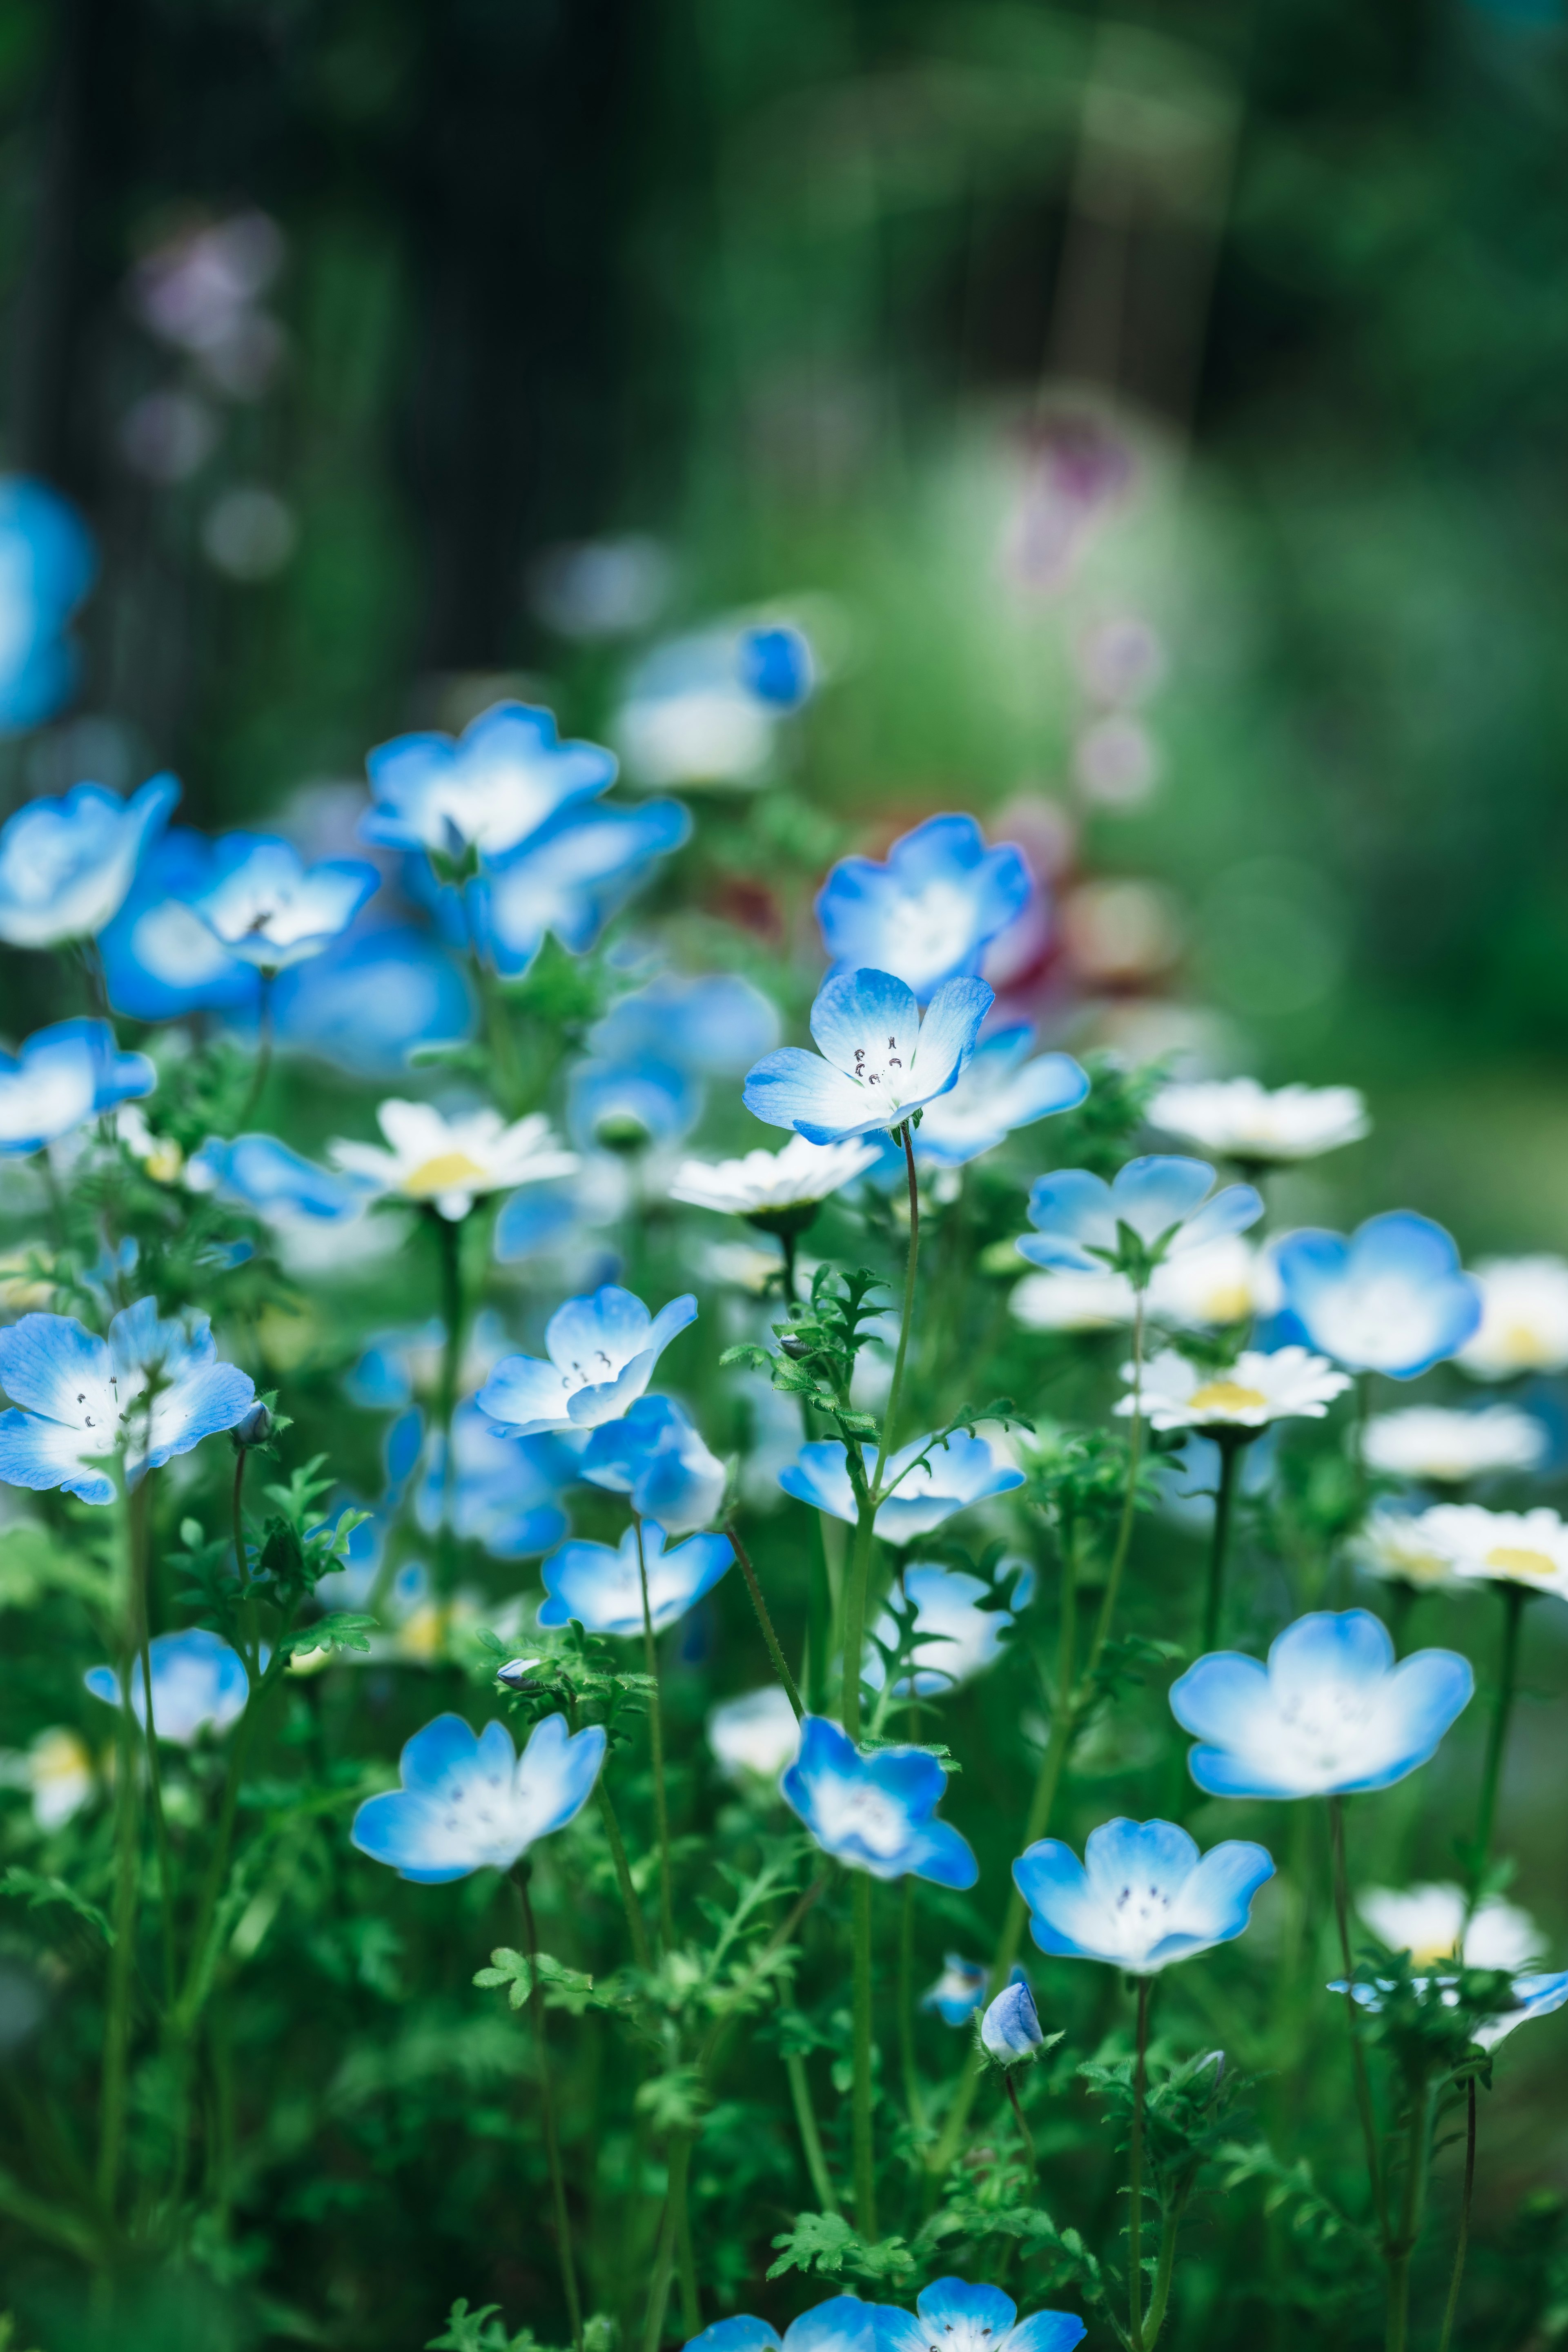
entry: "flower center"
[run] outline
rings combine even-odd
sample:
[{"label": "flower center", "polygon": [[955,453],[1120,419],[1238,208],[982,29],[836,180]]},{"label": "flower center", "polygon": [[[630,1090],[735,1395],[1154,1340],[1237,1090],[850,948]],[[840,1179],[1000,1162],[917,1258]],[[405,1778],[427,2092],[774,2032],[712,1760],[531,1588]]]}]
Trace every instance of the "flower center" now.
[{"label": "flower center", "polygon": [[488,1172],[465,1153],[453,1150],[437,1155],[421,1163],[405,1177],[402,1189],[409,1198],[425,1199],[488,1181]]},{"label": "flower center", "polygon": [[1495,1547],[1485,1555],[1484,1567],[1502,1578],[1528,1581],[1555,1581],[1559,1573],[1557,1564],[1548,1554],[1531,1549],[1503,1545]]},{"label": "flower center", "polygon": [[893,1801],[873,1787],[845,1787],[823,1790],[828,1801],[823,1809],[827,1817],[824,1824],[837,1843],[853,1838],[873,1855],[891,1859],[907,1844],[910,1828],[906,1814]]},{"label": "flower center", "polygon": [[884,1045],[873,1044],[854,1049],[852,1076],[867,1087],[886,1094],[894,1100],[898,1100],[905,1076],[905,1066],[899,1050],[899,1041],[895,1035],[889,1035]]},{"label": "flower center", "polygon": [[1544,1366],[1551,1360],[1552,1352],[1539,1328],[1521,1322],[1515,1322],[1508,1327],[1501,1336],[1501,1350],[1514,1363],[1522,1366]]},{"label": "flower center", "polygon": [[1188,1402],[1192,1410],[1225,1418],[1268,1408],[1268,1400],[1263,1392],[1226,1379],[1220,1379],[1205,1384],[1194,1391]]}]

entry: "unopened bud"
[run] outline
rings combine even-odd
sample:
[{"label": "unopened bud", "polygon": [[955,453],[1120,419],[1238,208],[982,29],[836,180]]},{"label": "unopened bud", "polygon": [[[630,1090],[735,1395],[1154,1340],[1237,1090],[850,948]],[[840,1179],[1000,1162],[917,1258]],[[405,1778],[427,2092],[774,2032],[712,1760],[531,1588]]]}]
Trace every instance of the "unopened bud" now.
[{"label": "unopened bud", "polygon": [[245,1450],[264,1445],[269,1442],[274,1433],[274,1416],[265,1402],[258,1399],[230,1432],[232,1441],[237,1450]]},{"label": "unopened bud", "polygon": [[542,1687],[536,1676],[542,1662],[539,1657],[518,1657],[506,1662],[497,1669],[496,1679],[514,1691],[525,1691]]},{"label": "unopened bud", "polygon": [[810,1343],[797,1335],[785,1333],[780,1339],[780,1350],[794,1360],[801,1360],[813,1352]]},{"label": "unopened bud", "polygon": [[981,2041],[988,2054],[1004,2068],[1034,2057],[1043,2041],[1036,2007],[1029,1985],[1022,1980],[1009,1983],[988,2006],[980,2023]]}]

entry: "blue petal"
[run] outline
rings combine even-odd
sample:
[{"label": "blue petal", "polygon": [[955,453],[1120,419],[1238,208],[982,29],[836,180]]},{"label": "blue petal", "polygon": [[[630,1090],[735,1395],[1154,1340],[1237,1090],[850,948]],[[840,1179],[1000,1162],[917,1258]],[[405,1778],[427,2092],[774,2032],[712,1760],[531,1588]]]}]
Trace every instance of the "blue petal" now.
[{"label": "blue petal", "polygon": [[770,2323],[748,2315],[737,2315],[712,2324],[687,2341],[683,2352],[777,2352],[781,2340]]},{"label": "blue petal", "polygon": [[[1110,1189],[1110,1208],[1113,1218],[1125,1223],[1148,1244],[1193,1215],[1214,1184],[1215,1169],[1198,1160],[1179,1156],[1153,1155],[1132,1160],[1119,1171]],[[1249,1192],[1250,1188],[1237,1188],[1238,1192]]]},{"label": "blue petal", "polygon": [[933,2332],[946,2325],[972,2330],[977,2337],[981,2330],[1000,2339],[1013,2326],[1016,2317],[1016,2305],[998,2286],[968,2284],[952,2275],[936,2279],[918,2297],[916,2309]]},{"label": "blue petal", "polygon": [[409,1791],[432,1792],[438,1790],[451,1775],[473,1770],[479,1759],[479,1738],[460,1716],[446,1712],[426,1726],[405,1744],[399,1762],[403,1787]]},{"label": "blue petal", "polygon": [[1178,1825],[1160,1819],[1142,1822],[1117,1817],[1090,1832],[1085,1849],[1085,1875],[1090,1894],[1099,1901],[1113,1905],[1119,1888],[1132,1878],[1173,1901],[1180,1895],[1197,1865],[1200,1853],[1192,1836]]},{"label": "blue petal", "polygon": [[841,1442],[822,1440],[803,1444],[794,1461],[778,1473],[778,1483],[785,1493],[851,1525],[857,1522],[858,1509],[848,1473],[847,1450]]},{"label": "blue petal", "polygon": [[873,1045],[879,1055],[892,1046],[907,1069],[912,1064],[921,1034],[920,1016],[914,995],[906,983],[886,971],[860,969],[826,982],[811,1009],[810,1030],[825,1059],[844,1074],[853,1074],[858,1052],[862,1059]]},{"label": "blue petal", "polygon": [[1076,2314],[1043,2309],[1030,2315],[1016,2326],[1006,2343],[1005,2352],[1071,2352],[1086,2333],[1085,2324]]},{"label": "blue petal", "polygon": [[824,1058],[796,1047],[784,1047],[763,1058],[747,1076],[742,1093],[746,1108],[762,1121],[798,1132],[813,1142],[826,1143],[871,1132],[889,1123],[879,1111],[868,1111],[866,1091]]},{"label": "blue petal", "polygon": [[[518,1768],[517,1785],[538,1811],[534,1838],[552,1832],[570,1822],[585,1803],[595,1785],[605,1754],[607,1737],[603,1726],[594,1725],[571,1735],[564,1716],[553,1715],[542,1719],[531,1734]],[[510,1743],[500,1723],[490,1725],[486,1733],[500,1732],[509,1765],[511,1755]]]},{"label": "blue petal", "polygon": [[959,977],[945,982],[935,991],[921,1031],[913,1065],[919,1102],[936,1100],[955,1085],[973,1051],[982,1023],[995,999],[988,984],[978,978]]}]

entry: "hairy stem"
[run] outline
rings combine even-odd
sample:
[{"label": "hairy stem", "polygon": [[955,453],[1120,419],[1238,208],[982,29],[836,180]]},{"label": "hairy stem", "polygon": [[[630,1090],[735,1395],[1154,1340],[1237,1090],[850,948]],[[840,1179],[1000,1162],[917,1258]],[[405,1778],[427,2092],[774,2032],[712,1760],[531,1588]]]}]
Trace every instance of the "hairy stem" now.
[{"label": "hairy stem", "polygon": [[560,2266],[574,2352],[584,2352],[584,2330],[563,2170],[556,2130],[548,2058],[544,2001],[538,1976],[538,1943],[534,1916],[528,1889],[530,1866],[525,1858],[513,1866],[512,1877],[518,1892],[530,1967],[530,2005],[533,2015],[542,2116],[552,2187]]},{"label": "hairy stem", "polygon": [[861,1672],[876,1504],[868,1495],[860,1500],[845,1592],[841,1704],[842,1726],[852,1741],[860,1737],[861,1700]]},{"label": "hairy stem", "polygon": [[595,1789],[606,1834],[637,1965],[645,1971],[651,1969],[652,1960],[646,1926],[631,1874],[618,1820],[602,1770]]},{"label": "hairy stem", "polygon": [[1499,1670],[1499,1679],[1483,1769],[1475,1837],[1471,1884],[1472,1904],[1479,1897],[1489,1863],[1508,1732],[1515,1695],[1521,1625],[1528,1592],[1524,1587],[1511,1582],[1500,1586],[1504,1620]]},{"label": "hairy stem", "polygon": [[856,2223],[859,2236],[868,2242],[876,2241],[875,2176],[872,2113],[871,1879],[866,1872],[852,1873],[853,2017],[852,2161]]},{"label": "hairy stem", "polygon": [[893,1443],[900,1403],[909,1340],[912,1326],[920,1241],[919,1197],[910,1129],[907,1121],[899,1132],[904,1150],[910,1226],[899,1339],[871,1488],[872,1500],[879,1499],[883,1475]]},{"label": "hairy stem", "polygon": [[1018,2098],[1012,2070],[1008,2069],[1005,2075],[1005,2087],[1022,2140],[1031,2185],[1036,2175],[1037,2160],[1034,2142]]},{"label": "hairy stem", "polygon": [[826,1712],[829,1666],[831,1658],[833,1607],[821,1514],[813,1509],[809,1513],[809,1540],[806,1671],[806,1706],[813,1714]]},{"label": "hairy stem", "polygon": [[1472,2074],[1467,2084],[1468,2114],[1465,2169],[1454,2262],[1437,2352],[1449,2352],[1466,2261],[1476,2166],[1477,2142],[1477,2084]]},{"label": "hairy stem", "polygon": [[1144,2324],[1145,2352],[1152,2352],[1162,2329],[1169,2303],[1181,2218],[1185,2200],[1184,2197],[1167,2210],[1163,2218],[1153,2292]]},{"label": "hairy stem", "polygon": [[742,1572],[769,1655],[798,1722],[805,1712],[799,1691],[784,1656],[763,1597],[754,1567],[742,1542],[731,1519],[726,1526],[726,1531]]},{"label": "hairy stem", "polygon": [[1235,1493],[1242,1448],[1234,1435],[1228,1433],[1218,1438],[1220,1459],[1219,1481],[1215,1496],[1202,1632],[1202,1651],[1210,1653],[1218,1646],[1223,1619],[1226,1571]]},{"label": "hairy stem", "polygon": [[1150,1977],[1141,1976],[1138,1982],[1137,2041],[1130,2154],[1128,2239],[1129,2333],[1132,2352],[1144,2352],[1143,2313],[1143,2284],[1141,2258],[1143,2147]]},{"label": "hairy stem", "polygon": [[1344,1996],[1350,2036],[1357,2108],[1362,2128],[1372,2203],[1384,2243],[1390,2235],[1371,2090],[1353,1995],[1351,1987],[1353,1971],[1349,1933],[1349,1902],[1343,1826],[1343,1799],[1334,1796],[1328,1799],[1333,1878],[1333,1897],[1346,1990]]},{"label": "hairy stem", "polygon": [[648,1718],[659,1864],[661,1934],[666,1950],[674,1948],[672,1864],[665,1772],[664,1750],[657,1646],[651,1619],[641,1516],[634,1515],[644,1627],[645,1670],[649,1678]]},{"label": "hairy stem", "polygon": [[796,2051],[785,2056],[784,2064],[806,2168],[819,2211],[836,2216],[840,2210],[826,2159],[813,2105],[805,2056]]}]

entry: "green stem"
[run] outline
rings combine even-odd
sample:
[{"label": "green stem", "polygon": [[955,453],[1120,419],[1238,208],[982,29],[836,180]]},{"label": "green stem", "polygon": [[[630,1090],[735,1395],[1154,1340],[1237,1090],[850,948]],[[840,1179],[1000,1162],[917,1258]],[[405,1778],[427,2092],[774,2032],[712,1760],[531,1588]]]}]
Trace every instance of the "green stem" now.
[{"label": "green stem", "polygon": [[236,1122],[236,1133],[243,1132],[255,1114],[265,1091],[273,1054],[274,1039],[272,992],[275,973],[263,968],[259,974],[258,1047],[249,1087]]},{"label": "green stem", "polygon": [[855,1536],[845,1591],[841,1706],[843,1727],[851,1740],[858,1741],[860,1734],[861,1703],[861,1672],[875,1514],[875,1504],[869,1493],[859,1501]]},{"label": "green stem", "polygon": [[798,1722],[803,1717],[804,1710],[798,1688],[784,1656],[765,1602],[753,1565],[731,1521],[727,1523],[726,1531],[742,1572],[770,1657]]},{"label": "green stem", "polygon": [[115,1811],[116,1878],[102,2066],[97,2189],[106,2226],[111,2231],[115,2221],[123,2137],[140,1854],[139,1781],[136,1767],[136,1727],[131,1704],[134,1651],[127,1648],[121,1664],[121,1703],[117,1724]]},{"label": "green stem", "polygon": [[1229,1545],[1235,1492],[1242,1446],[1234,1433],[1226,1433],[1217,1437],[1220,1457],[1219,1482],[1215,1496],[1212,1539],[1209,1558],[1201,1645],[1204,1653],[1213,1652],[1218,1645],[1223,1617],[1226,1570]]},{"label": "green stem", "polygon": [[1148,2021],[1151,1979],[1142,1975],[1138,1981],[1137,2041],[1130,2155],[1128,2238],[1128,2271],[1130,2337],[1132,2352],[1144,2352],[1143,2315],[1143,2284],[1141,2262],[1142,2172]]},{"label": "green stem", "polygon": [[1510,1581],[1500,1588],[1505,1615],[1499,1670],[1499,1681],[1483,1771],[1474,1845],[1472,1877],[1472,1903],[1479,1897],[1489,1863],[1508,1732],[1514,1700],[1521,1617],[1528,1592],[1523,1586]]},{"label": "green stem", "polygon": [[831,1643],[832,1602],[821,1514],[810,1510],[807,1621],[806,1696],[808,1711],[820,1715],[826,1711]]},{"label": "green stem", "polygon": [[664,2318],[675,2265],[679,2214],[686,2209],[686,2185],[691,2153],[690,2137],[679,2133],[672,2138],[668,2155],[668,2187],[656,2249],[642,2342],[642,2352],[657,2352],[664,2334]]},{"label": "green stem", "polygon": [[556,2131],[549,2067],[543,1997],[538,1979],[538,1944],[534,1916],[528,1889],[530,1865],[525,1859],[513,1866],[512,1874],[519,1896],[530,1967],[530,2005],[533,2014],[542,2115],[552,2193],[560,2266],[574,2352],[584,2352],[583,2321],[573,2250],[564,2181]]},{"label": "green stem", "polygon": [[127,1499],[129,1609],[139,1636],[138,1655],[143,1695],[143,1737],[159,1874],[161,1935],[165,2002],[174,2002],[176,1970],[174,1888],[170,1844],[163,1799],[159,1749],[153,1714],[147,1587],[148,1569],[148,1536],[153,1472],[147,1472]]},{"label": "green stem", "polygon": [[1134,1410],[1131,1416],[1126,1489],[1115,1546],[1096,1630],[1086,1668],[1086,1676],[1092,1676],[1110,1635],[1116,1611],[1133,1528],[1143,1433],[1142,1381],[1145,1294],[1141,1289],[1137,1295],[1132,1339],[1132,1391]]},{"label": "green stem", "polygon": [[1378,2152],[1377,2134],[1370,2084],[1352,1986],[1353,1969],[1349,1933],[1349,1902],[1343,1826],[1343,1800],[1336,1795],[1328,1799],[1333,1878],[1333,1897],[1346,1990],[1344,1996],[1351,2042],[1356,2101],[1363,2136],[1373,2209],[1385,2246],[1389,2236],[1388,2218]]},{"label": "green stem", "polygon": [[875,2170],[872,2124],[872,2046],[871,1879],[866,1872],[857,1871],[852,1874],[853,2015],[852,2161],[856,2223],[858,2235],[868,2243],[876,2241]]},{"label": "green stem", "polygon": [[661,1709],[657,1648],[651,1619],[641,1516],[634,1515],[644,1627],[645,1669],[650,1682],[648,1717],[659,1864],[661,1934],[666,1950],[673,1949],[675,1939],[673,1914],[672,1866],[666,1786]]},{"label": "green stem", "polygon": [[1472,2073],[1467,2084],[1468,2105],[1466,2158],[1460,2212],[1454,2261],[1438,2351],[1449,2352],[1466,2260],[1476,2165],[1477,2141],[1477,2082]]},{"label": "green stem", "polygon": [[1153,2294],[1144,2323],[1144,2352],[1152,2352],[1163,2325],[1170,2295],[1180,2223],[1185,2201],[1184,2198],[1163,2216]]},{"label": "green stem", "polygon": [[918,2134],[924,2133],[925,2118],[919,2083],[914,2034],[914,1931],[916,1881],[908,1874],[904,1879],[900,1927],[898,1999],[901,2066],[906,2105],[911,2126]]},{"label": "green stem", "polygon": [[[837,2215],[839,2207],[825,2156],[814,2108],[805,2055],[796,2050],[785,2055],[784,2063],[793,2105],[809,2179],[821,2213]],[[785,1978],[783,1988],[784,2000],[793,1999],[793,1988]]]},{"label": "green stem", "polygon": [[644,1972],[651,1970],[652,1958],[645,1923],[631,1873],[618,1819],[601,1771],[595,1791],[610,1849],[637,1965]]},{"label": "green stem", "polygon": [[524,1087],[507,1001],[497,977],[476,950],[472,961],[484,1013],[486,1038],[491,1063],[491,1082],[497,1097],[511,1118],[519,1117],[524,1108]]},{"label": "green stem", "polygon": [[1409,2276],[1411,2259],[1419,2233],[1425,2199],[1429,2127],[1429,2091],[1424,2080],[1409,2084],[1410,2111],[1407,2127],[1405,2164],[1398,2238],[1387,2252],[1388,2284],[1386,2352],[1405,2352],[1408,2332]]},{"label": "green stem", "polygon": [[185,1979],[177,2010],[176,2025],[181,2034],[190,2034],[205,1998],[209,1972],[207,1944],[226,1874],[237,1804],[248,1748],[254,1733],[261,1689],[270,1684],[270,1675],[262,1685],[252,1683],[246,1707],[231,1740],[213,1850],[199,1894],[188,1953]]},{"label": "green stem", "polygon": [[1008,2069],[1005,2074],[1005,2088],[1023,2142],[1026,2165],[1031,2185],[1036,2176],[1037,2160],[1034,2142],[1018,2098],[1012,2071]]},{"label": "green stem", "polygon": [[445,1333],[437,1403],[437,1420],[442,1465],[441,1504],[437,1547],[437,1588],[440,1599],[449,1599],[457,1583],[455,1510],[458,1473],[453,1453],[452,1433],[465,1334],[465,1301],[462,1274],[462,1221],[447,1219],[434,1206],[427,1212],[433,1222],[440,1262],[441,1312]]},{"label": "green stem", "polygon": [[900,1400],[908,1345],[912,1324],[920,1240],[919,1196],[910,1124],[906,1121],[899,1133],[904,1149],[910,1225],[900,1332],[879,1445],[870,1490],[873,1502],[880,1499],[882,1478],[893,1440]]}]

